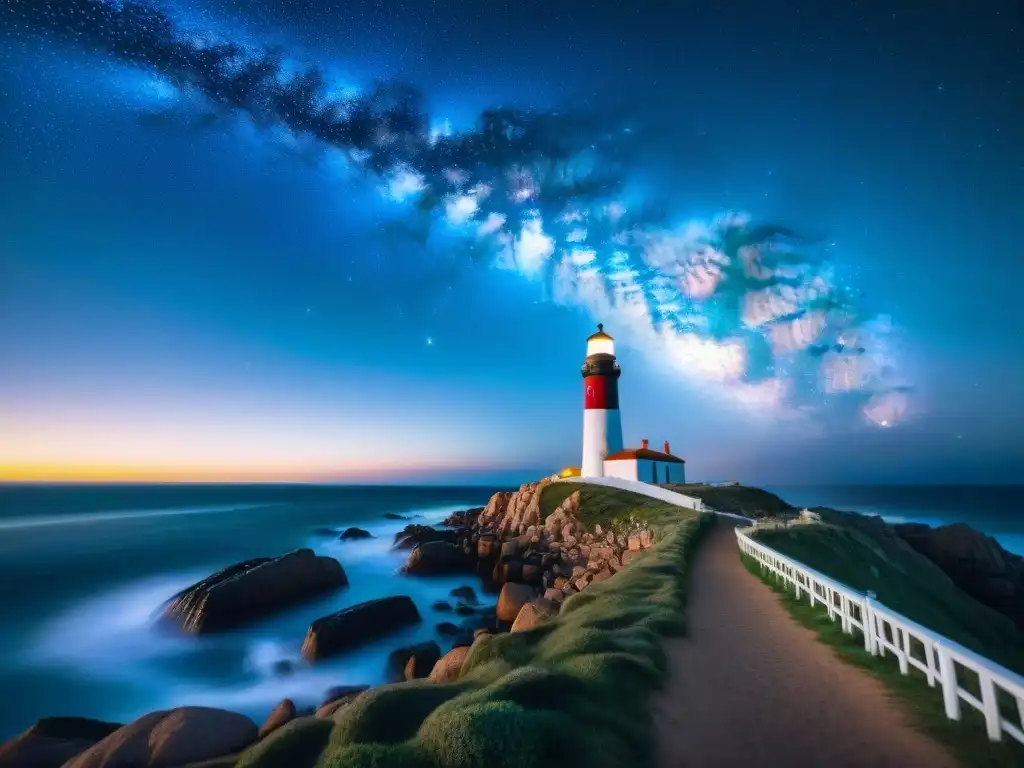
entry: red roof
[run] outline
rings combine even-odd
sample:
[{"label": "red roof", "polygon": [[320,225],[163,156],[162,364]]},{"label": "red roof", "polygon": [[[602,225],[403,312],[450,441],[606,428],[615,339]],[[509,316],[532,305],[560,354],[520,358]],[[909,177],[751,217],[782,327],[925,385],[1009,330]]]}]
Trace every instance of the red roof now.
[{"label": "red roof", "polygon": [[638,449],[628,449],[616,452],[605,457],[606,461],[641,459],[674,463],[685,463],[684,460],[670,454],[643,448]]}]

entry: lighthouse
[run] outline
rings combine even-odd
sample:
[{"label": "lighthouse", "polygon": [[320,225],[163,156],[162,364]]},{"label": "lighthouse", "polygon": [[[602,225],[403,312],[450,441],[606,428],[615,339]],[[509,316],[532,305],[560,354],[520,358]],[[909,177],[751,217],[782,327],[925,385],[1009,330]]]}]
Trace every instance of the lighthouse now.
[{"label": "lighthouse", "polygon": [[603,331],[603,325],[599,324],[598,331],[587,339],[587,355],[581,369],[584,385],[584,414],[581,477],[604,477],[604,461],[606,456],[623,450],[623,443],[617,384],[621,371],[614,354],[614,339]]}]

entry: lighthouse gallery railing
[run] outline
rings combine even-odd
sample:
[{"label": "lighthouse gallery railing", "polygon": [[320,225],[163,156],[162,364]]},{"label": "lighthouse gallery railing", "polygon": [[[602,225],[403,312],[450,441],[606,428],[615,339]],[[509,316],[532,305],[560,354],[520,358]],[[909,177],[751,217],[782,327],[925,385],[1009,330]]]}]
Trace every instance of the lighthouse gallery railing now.
[{"label": "lighthouse gallery railing", "polygon": [[[742,529],[736,528],[739,550],[794,587],[798,598],[806,593],[811,604],[819,603],[825,606],[831,619],[839,618],[844,632],[852,635],[855,628],[863,632],[865,649],[875,655],[895,654],[902,675],[909,674],[911,665],[923,673],[931,687],[941,687],[947,717],[953,721],[961,718],[960,700],[964,701],[983,715],[989,739],[998,742],[1005,733],[1024,745],[1024,678],[890,609],[875,599],[871,593],[865,594],[832,579],[756,541]],[[979,680],[980,698],[959,683],[956,670],[957,664],[975,673]],[[1016,701],[1016,716],[1009,720],[1000,709],[997,690],[1003,690]],[[923,658],[915,657],[912,652],[912,638],[924,648]]]}]

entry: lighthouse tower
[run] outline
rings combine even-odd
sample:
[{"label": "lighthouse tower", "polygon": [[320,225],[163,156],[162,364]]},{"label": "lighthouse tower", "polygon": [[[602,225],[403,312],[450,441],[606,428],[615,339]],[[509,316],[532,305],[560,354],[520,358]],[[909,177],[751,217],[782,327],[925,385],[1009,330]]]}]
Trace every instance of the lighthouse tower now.
[{"label": "lighthouse tower", "polygon": [[617,384],[621,371],[614,355],[614,340],[603,331],[603,326],[598,324],[598,332],[587,338],[587,355],[581,370],[584,381],[584,414],[581,477],[599,477],[604,475],[604,456],[623,450],[623,443]]}]

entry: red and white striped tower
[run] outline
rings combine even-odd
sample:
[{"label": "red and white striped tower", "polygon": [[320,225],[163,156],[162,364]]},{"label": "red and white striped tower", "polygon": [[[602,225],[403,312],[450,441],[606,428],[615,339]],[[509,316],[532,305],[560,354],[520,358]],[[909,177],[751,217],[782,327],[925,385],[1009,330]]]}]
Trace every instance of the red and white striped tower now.
[{"label": "red and white striped tower", "polygon": [[581,370],[584,381],[585,393],[581,477],[599,477],[604,475],[604,456],[623,450],[623,443],[617,384],[621,371],[614,354],[614,340],[603,331],[603,325],[599,324],[597,332],[587,339],[587,356]]}]

